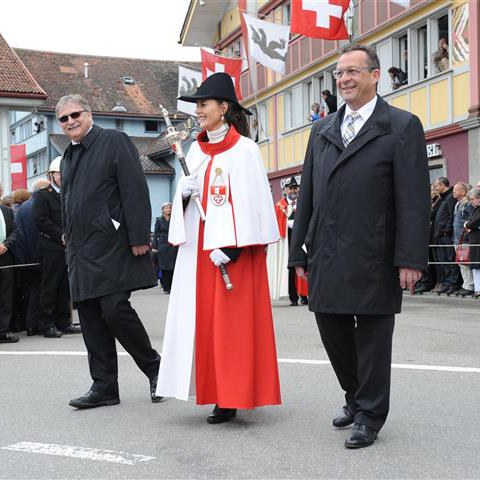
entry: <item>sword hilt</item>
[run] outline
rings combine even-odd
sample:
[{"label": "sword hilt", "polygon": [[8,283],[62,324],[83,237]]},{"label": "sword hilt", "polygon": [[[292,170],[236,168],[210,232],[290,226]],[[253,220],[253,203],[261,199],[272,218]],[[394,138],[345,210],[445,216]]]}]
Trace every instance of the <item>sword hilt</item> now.
[{"label": "sword hilt", "polygon": [[224,264],[220,264],[219,267],[221,274],[227,290],[231,290],[233,289],[233,285],[230,280],[226,267]]}]

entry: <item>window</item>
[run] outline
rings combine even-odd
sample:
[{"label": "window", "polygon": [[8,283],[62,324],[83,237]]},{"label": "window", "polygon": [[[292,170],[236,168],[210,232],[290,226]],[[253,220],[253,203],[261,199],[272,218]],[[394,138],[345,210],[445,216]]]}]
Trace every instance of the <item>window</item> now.
[{"label": "window", "polygon": [[264,140],[268,138],[268,117],[266,103],[262,102],[257,105],[258,125],[258,141]]},{"label": "window", "polygon": [[49,165],[46,153],[46,150],[41,150],[43,151],[38,152],[30,157],[27,158],[27,173],[29,177],[39,175],[47,172]]},{"label": "window", "polygon": [[159,123],[158,121],[146,120],[145,123],[145,132],[155,133],[160,131],[159,127]]},{"label": "window", "polygon": [[16,137],[16,143],[19,143],[31,136],[32,136],[33,132],[33,128],[32,119],[30,118],[25,122],[24,122],[17,127],[16,130],[15,139]]},{"label": "window", "polygon": [[298,84],[285,92],[285,130],[293,129],[301,126],[306,123],[306,120],[310,109],[310,105],[306,111],[303,101],[303,84]]},{"label": "window", "polygon": [[115,119],[115,129],[122,131],[124,130],[124,119]]},{"label": "window", "polygon": [[282,21],[283,25],[289,25],[291,22],[291,4],[289,3],[287,3],[282,6],[282,14],[283,18]]},{"label": "window", "polygon": [[431,37],[432,45],[433,75],[440,73],[450,68],[449,34],[449,22],[448,13],[431,21],[431,27],[432,33]]}]

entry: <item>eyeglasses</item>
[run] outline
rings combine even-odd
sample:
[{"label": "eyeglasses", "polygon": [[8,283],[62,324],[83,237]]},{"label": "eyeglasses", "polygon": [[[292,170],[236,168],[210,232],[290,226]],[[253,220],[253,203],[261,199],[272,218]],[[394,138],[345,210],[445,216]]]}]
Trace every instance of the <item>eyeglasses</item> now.
[{"label": "eyeglasses", "polygon": [[341,78],[346,74],[350,77],[355,77],[359,76],[361,71],[372,71],[375,69],[371,67],[364,67],[362,68],[342,70],[335,70],[331,73],[335,79],[337,79]]},{"label": "eyeglasses", "polygon": [[82,110],[80,111],[72,112],[72,113],[58,118],[58,121],[61,123],[65,123],[67,122],[69,117],[73,119],[74,120],[78,118],[79,118],[82,113],[88,111],[86,110]]}]

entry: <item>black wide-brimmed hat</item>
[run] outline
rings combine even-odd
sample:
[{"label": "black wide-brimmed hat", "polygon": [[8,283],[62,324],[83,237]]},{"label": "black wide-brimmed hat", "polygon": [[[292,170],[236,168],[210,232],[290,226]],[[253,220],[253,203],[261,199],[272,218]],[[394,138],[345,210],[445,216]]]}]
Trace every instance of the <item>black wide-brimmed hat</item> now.
[{"label": "black wide-brimmed hat", "polygon": [[299,187],[299,184],[298,184],[296,179],[293,175],[291,178],[287,179],[284,185],[284,187],[297,188]]},{"label": "black wide-brimmed hat", "polygon": [[188,96],[181,96],[177,99],[188,102],[193,103],[200,99],[214,99],[231,102],[237,106],[248,115],[252,115],[252,112],[240,105],[236,96],[233,82],[231,76],[223,72],[219,72],[211,75],[204,80],[197,89],[195,94]]}]

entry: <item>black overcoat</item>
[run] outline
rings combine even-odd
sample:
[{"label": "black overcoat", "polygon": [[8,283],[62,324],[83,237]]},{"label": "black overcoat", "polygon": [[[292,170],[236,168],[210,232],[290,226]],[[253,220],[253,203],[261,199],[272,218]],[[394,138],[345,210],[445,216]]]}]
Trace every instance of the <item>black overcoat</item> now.
[{"label": "black overcoat", "polygon": [[[467,229],[471,230],[469,234],[469,243],[472,245],[480,245],[480,207],[475,207],[475,208],[469,220],[465,225]],[[470,262],[474,262],[469,265],[473,269],[480,269],[480,247],[470,246]]]},{"label": "black overcoat", "polygon": [[131,246],[146,245],[150,243],[151,209],[147,184],[136,148],[125,133],[104,129],[94,125],[78,146],[70,145],[65,152],[61,166],[63,219],[67,242],[67,259],[72,298],[76,302],[98,297],[121,291],[128,291],[155,286],[156,281],[150,255],[134,256],[131,251]]},{"label": "black overcoat", "polygon": [[174,270],[178,247],[171,245],[168,241],[168,234],[170,221],[163,216],[156,218],[153,240],[153,248],[158,249],[157,257],[159,270]]},{"label": "black overcoat", "polygon": [[42,251],[47,250],[60,251],[64,251],[65,248],[62,241],[62,236],[63,232],[62,227],[61,200],[60,193],[57,193],[52,186],[48,186],[34,193],[33,198],[33,203],[32,212],[35,223],[40,233],[38,240],[38,249]]},{"label": "black overcoat", "polygon": [[[398,313],[401,308],[401,290],[399,285],[398,266],[424,270],[427,266],[430,207],[430,186],[424,134],[420,121],[416,116],[391,106],[378,97],[374,111],[352,142],[345,149],[341,137],[340,126],[345,110],[345,105],[335,114],[326,117],[313,125],[306,154],[290,252],[289,265],[309,267],[309,309],[320,313],[382,315]],[[308,252],[308,257],[302,249],[304,243]]]}]

